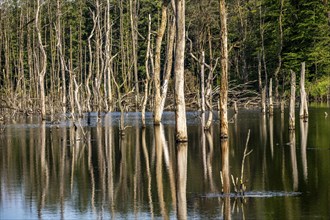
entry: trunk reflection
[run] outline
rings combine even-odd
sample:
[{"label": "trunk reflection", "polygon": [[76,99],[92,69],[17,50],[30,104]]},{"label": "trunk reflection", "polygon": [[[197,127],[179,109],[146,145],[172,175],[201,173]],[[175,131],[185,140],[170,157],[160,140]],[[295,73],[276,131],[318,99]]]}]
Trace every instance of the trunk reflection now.
[{"label": "trunk reflection", "polygon": [[300,120],[300,128],[301,146],[301,156],[302,160],[303,172],[305,182],[307,182],[308,177],[308,173],[307,156],[307,146],[308,128],[308,122],[304,122],[304,120]]},{"label": "trunk reflection", "polygon": [[223,213],[224,219],[231,219],[231,211],[230,192],[230,179],[229,160],[229,141],[226,139],[222,140],[221,141],[221,147],[222,157],[221,155],[222,163],[222,180],[223,193],[226,195],[224,196]]},{"label": "trunk reflection", "polygon": [[187,200],[186,196],[187,178],[187,152],[188,144],[186,143],[177,143],[176,147],[177,149],[177,188],[176,186],[177,192],[177,218],[180,219],[187,219]]}]

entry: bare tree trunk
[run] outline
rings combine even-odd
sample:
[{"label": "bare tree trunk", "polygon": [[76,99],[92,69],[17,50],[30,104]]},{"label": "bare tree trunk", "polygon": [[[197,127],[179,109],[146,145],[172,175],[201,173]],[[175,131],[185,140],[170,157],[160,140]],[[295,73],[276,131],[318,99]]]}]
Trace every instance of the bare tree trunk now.
[{"label": "bare tree trunk", "polygon": [[203,129],[205,126],[205,84],[204,80],[205,74],[205,64],[204,66],[205,60],[205,53],[206,52],[202,51],[201,65],[200,76],[200,87],[201,91],[200,95],[201,101],[201,107],[202,119],[202,123]]},{"label": "bare tree trunk", "polygon": [[149,82],[150,78],[149,71],[149,67],[150,51],[150,47],[151,29],[151,17],[149,13],[148,20],[148,29],[147,44],[147,48],[145,62],[146,73],[146,77],[144,85],[144,95],[141,113],[142,113],[141,120],[142,118],[142,127],[146,127],[145,118],[145,111],[147,103],[148,98]]},{"label": "bare tree trunk", "polygon": [[273,116],[273,103],[272,88],[272,78],[270,79],[269,88],[269,112],[270,116]]},{"label": "bare tree trunk", "polygon": [[134,2],[133,4],[133,0],[130,0],[130,15],[131,29],[132,45],[133,61],[134,73],[135,89],[136,97],[135,95],[136,101],[136,110],[138,109],[139,99],[139,85],[137,59],[137,54],[136,50],[137,44],[137,36],[136,32],[137,24],[136,26],[137,21],[136,10],[136,0],[134,0]]},{"label": "bare tree trunk", "polygon": [[106,13],[106,26],[105,24],[106,30],[105,50],[106,56],[105,66],[106,84],[107,82],[106,90],[106,94],[107,100],[106,100],[108,108],[107,107],[107,111],[112,111],[112,95],[111,76],[112,67],[111,65],[112,63],[110,58],[111,56],[111,46],[112,41],[111,36],[111,28],[112,30],[110,11],[110,0],[107,0]]},{"label": "bare tree trunk", "polygon": [[176,0],[176,37],[175,60],[174,70],[175,74],[175,99],[176,113],[175,111],[176,119],[176,140],[179,142],[185,142],[188,140],[186,122],[186,112],[184,92],[184,66],[185,44],[185,0]]},{"label": "bare tree trunk", "polygon": [[295,130],[295,101],[296,83],[296,76],[295,72],[291,70],[291,92],[290,101],[289,118],[289,130]]},{"label": "bare tree trunk", "polygon": [[76,78],[76,76],[74,73],[73,78],[73,79],[75,87],[74,97],[75,101],[78,111],[78,117],[82,117],[82,112],[80,103],[78,95],[79,91],[79,89],[81,85],[78,85]]},{"label": "bare tree trunk", "polygon": [[262,68],[261,55],[259,51],[258,54],[258,88],[260,93],[262,94],[262,88],[263,90],[262,82],[262,78],[261,76],[262,72]]},{"label": "bare tree trunk", "polygon": [[283,12],[284,0],[280,0],[280,8],[279,23],[280,41],[280,47],[278,53],[278,65],[275,71],[275,102],[278,103],[279,99],[279,90],[278,92],[279,83],[278,76],[280,72],[282,65],[282,55],[281,57],[283,46],[283,26],[282,22],[283,18]]},{"label": "bare tree trunk", "polygon": [[227,139],[223,139],[222,141],[221,139],[221,149],[222,157],[221,155],[222,167],[221,176],[222,187],[222,191],[223,193],[228,195],[230,192],[230,172],[229,167],[230,169],[229,162],[229,142]]},{"label": "bare tree trunk", "polygon": [[210,27],[208,29],[209,53],[210,61],[210,66],[209,75],[207,80],[206,89],[206,105],[208,108],[209,112],[208,119],[206,123],[205,128],[208,131],[212,123],[213,117],[213,109],[212,105],[213,97],[212,91],[213,79],[213,74],[215,67],[213,67],[212,61],[213,61],[212,42]]},{"label": "bare tree trunk", "polygon": [[221,34],[221,75],[220,96],[220,138],[228,138],[228,122],[227,115],[228,83],[228,44],[227,40],[228,40],[227,34],[228,36],[227,25],[227,18],[226,5],[225,0],[220,0],[220,12]]},{"label": "bare tree trunk", "polygon": [[[266,89],[267,89],[268,77],[267,70],[266,59],[264,43],[264,31],[265,33],[264,20],[262,18],[262,5],[260,5],[260,28],[261,44],[261,56],[264,70],[265,76],[265,81]],[[266,92],[267,95],[267,90]]]},{"label": "bare tree trunk", "polygon": [[61,19],[62,15],[61,6],[61,0],[57,0],[57,11],[56,30],[57,46],[58,54],[60,61],[60,67],[62,82],[62,107],[63,113],[66,113],[67,94],[66,93],[66,82],[65,69],[66,69],[65,65],[65,61],[63,49],[62,44],[62,32]]},{"label": "bare tree trunk", "polygon": [[161,46],[164,34],[166,29],[167,19],[167,8],[168,4],[166,0],[163,0],[162,5],[161,19],[161,23],[158,29],[156,41],[155,54],[155,62],[154,77],[155,95],[154,100],[155,98],[154,109],[154,124],[159,124],[161,121],[161,113],[162,115],[161,108],[161,90],[160,86],[161,84],[160,79],[161,63],[160,65],[161,55]]},{"label": "bare tree trunk", "polygon": [[95,5],[96,17],[94,22],[96,22],[95,35],[95,67],[94,72],[95,70],[94,80],[92,84],[93,86],[94,94],[93,101],[94,106],[93,106],[98,113],[100,113],[101,109],[101,102],[102,98],[100,92],[100,87],[102,79],[101,78],[101,69],[102,43],[102,31],[100,26],[101,7],[101,3],[97,0],[96,0]]},{"label": "bare tree trunk", "polygon": [[171,22],[171,24],[169,28],[169,37],[167,47],[167,54],[166,59],[167,59],[165,72],[164,70],[165,75],[162,86],[161,103],[160,115],[162,115],[164,109],[166,97],[167,97],[168,83],[171,76],[173,63],[173,56],[174,44],[176,32],[176,25],[175,18],[173,15],[173,17],[170,22]]},{"label": "bare tree trunk", "polygon": [[41,35],[39,18],[40,12],[41,7],[43,3],[41,5],[40,0],[38,0],[37,3],[37,8],[35,20],[35,24],[38,40],[38,47],[41,52],[41,56],[39,60],[38,68],[39,76],[38,74],[39,79],[40,93],[40,98],[41,116],[42,120],[45,120],[46,113],[45,96],[44,80],[46,72],[47,62],[47,57],[43,44]]},{"label": "bare tree trunk", "polygon": [[265,85],[261,92],[261,111],[264,115],[266,112],[266,87]]},{"label": "bare tree trunk", "polygon": [[119,3],[119,11],[120,15],[119,19],[120,27],[120,48],[121,66],[121,71],[123,78],[127,78],[127,79],[124,85],[126,91],[128,89],[127,82],[130,84],[130,76],[127,76],[127,66],[126,68],[127,63],[125,49],[125,39],[124,33],[125,35],[124,22],[124,13],[123,4],[123,0],[120,0]]},{"label": "bare tree trunk", "polygon": [[86,79],[85,86],[86,86],[87,94],[86,101],[88,113],[92,111],[91,104],[91,98],[90,81],[92,76],[93,70],[93,56],[91,40],[93,38],[96,26],[96,18],[94,12],[93,14],[93,28],[88,38],[89,59],[89,66],[88,75]]},{"label": "bare tree trunk", "polygon": [[300,115],[300,119],[304,119],[302,120],[307,121],[308,117],[308,107],[306,94],[305,87],[305,62],[301,63],[301,69],[300,86]]},{"label": "bare tree trunk", "polygon": [[74,90],[73,69],[73,57],[72,40],[72,28],[70,25],[69,30],[70,28],[69,37],[69,90],[70,108],[70,113],[72,117],[74,117],[75,111],[75,104],[74,106],[75,101],[74,94]]}]

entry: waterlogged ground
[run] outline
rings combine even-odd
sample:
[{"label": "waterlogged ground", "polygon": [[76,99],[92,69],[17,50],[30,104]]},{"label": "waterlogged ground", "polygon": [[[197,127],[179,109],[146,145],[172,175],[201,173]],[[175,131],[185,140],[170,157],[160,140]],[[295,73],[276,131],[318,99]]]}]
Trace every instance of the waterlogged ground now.
[{"label": "waterlogged ground", "polygon": [[165,113],[162,126],[154,127],[150,113],[147,118],[148,122],[145,129],[140,128],[140,113],[129,113],[125,115],[126,135],[121,137],[118,126],[120,113],[103,114],[99,119],[95,113],[75,122],[63,118],[59,121],[43,123],[32,117],[20,117],[10,124],[2,125],[4,131],[0,136],[0,219],[85,219],[108,218],[123,219],[140,218],[147,219],[156,218],[219,219],[223,218],[270,219],[328,219],[330,215],[330,115],[326,119],[324,111],[330,113],[330,109],[327,105],[310,106],[309,123],[303,123],[297,118],[295,132],[289,133],[287,121],[288,113],[282,114],[276,110],[273,117],[263,116],[256,110],[247,110],[241,109],[230,125],[229,153],[229,173],[236,177],[240,176],[242,158],[249,128],[251,133],[248,148],[254,150],[246,159],[244,170],[244,178],[247,182],[247,190],[244,197],[235,195],[231,184],[231,194],[223,195],[220,174],[222,167],[222,157],[217,118],[210,133],[204,133],[200,125],[200,115],[195,112],[188,113],[188,121],[189,143],[180,145],[175,144],[174,113]]}]

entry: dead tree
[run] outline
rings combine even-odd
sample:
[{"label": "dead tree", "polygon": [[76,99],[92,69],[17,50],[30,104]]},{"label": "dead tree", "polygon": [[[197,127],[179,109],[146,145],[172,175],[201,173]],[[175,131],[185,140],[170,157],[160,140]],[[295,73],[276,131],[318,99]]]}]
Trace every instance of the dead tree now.
[{"label": "dead tree", "polygon": [[308,115],[308,109],[307,98],[305,88],[305,63],[304,61],[301,65],[301,69],[300,84],[300,114],[299,112],[300,119],[304,119],[302,120],[307,121]]},{"label": "dead tree", "polygon": [[64,115],[66,112],[67,97],[66,90],[66,76],[65,72],[66,68],[65,60],[62,43],[63,40],[61,20],[62,15],[61,6],[61,1],[59,0],[57,0],[57,17],[55,29],[56,29],[56,33],[57,49],[60,62],[60,69],[62,80],[62,107]]},{"label": "dead tree", "polygon": [[160,89],[161,82],[160,77],[161,63],[161,47],[163,39],[164,34],[166,29],[167,19],[167,13],[168,3],[170,3],[166,0],[162,0],[162,4],[161,21],[157,34],[155,52],[155,71],[153,76],[154,80],[155,92],[154,115],[154,123],[158,125],[161,121],[161,114],[162,116],[161,107],[161,87]]},{"label": "dead tree", "polygon": [[41,52],[41,56],[38,60],[39,60],[39,63],[37,67],[38,73],[39,84],[40,92],[40,102],[41,114],[42,120],[45,120],[46,112],[46,106],[45,101],[46,103],[45,96],[45,83],[44,81],[46,72],[47,64],[47,57],[46,52],[43,45],[40,27],[40,26],[39,18],[41,6],[45,3],[43,3],[39,0],[37,2],[37,7],[35,21],[35,25],[37,34],[38,42],[38,47]]},{"label": "dead tree", "polygon": [[228,83],[228,41],[227,20],[227,16],[225,0],[220,0],[220,13],[221,35],[221,74],[220,95],[220,137],[223,138],[228,138],[228,122],[227,115]]},{"label": "dead tree", "polygon": [[264,86],[261,92],[261,110],[262,114],[265,114],[266,112],[266,86]]},{"label": "dead tree", "polygon": [[295,130],[295,101],[296,83],[296,76],[295,72],[291,70],[291,90],[290,101],[289,118],[289,130]]},{"label": "dead tree", "polygon": [[268,108],[269,114],[271,117],[273,114],[273,103],[272,88],[272,78],[270,79],[269,88],[269,104]]},{"label": "dead tree", "polygon": [[283,35],[284,37],[283,30],[283,14],[284,0],[280,0],[280,14],[278,19],[279,23],[279,38],[280,42],[278,53],[278,64],[275,70],[274,77],[275,75],[275,103],[277,104],[279,100],[279,93],[278,89],[279,85],[279,75],[282,65],[282,56],[281,56],[283,48]]},{"label": "dead tree", "polygon": [[[162,114],[164,109],[166,97],[167,97],[167,93],[169,80],[172,72],[173,60],[174,43],[176,34],[176,27],[175,16],[172,16],[170,28],[169,26],[169,37],[167,47],[166,66],[164,73],[165,76],[163,81],[161,95],[161,108],[160,110],[162,116]],[[175,10],[175,7],[172,5],[173,10]]]},{"label": "dead tree", "polygon": [[94,61],[92,48],[92,44],[91,42],[95,32],[96,26],[96,18],[95,13],[92,12],[93,22],[93,27],[90,34],[88,38],[88,43],[89,59],[89,68],[88,73],[85,84],[87,92],[86,102],[87,104],[87,108],[88,112],[90,112],[92,111],[91,104],[91,97],[92,95],[90,85],[91,77],[92,79],[93,69],[94,64],[93,61]]},{"label": "dead tree", "polygon": [[176,140],[179,142],[186,142],[188,139],[187,133],[186,118],[186,112],[184,90],[184,66],[185,44],[185,0],[175,0],[176,6],[176,14],[175,12],[176,20],[176,33],[175,62],[174,68],[175,76],[175,105],[176,109],[175,113],[176,123]]},{"label": "dead tree", "polygon": [[134,0],[134,2],[131,0],[129,1],[130,9],[130,18],[131,28],[132,46],[132,50],[134,73],[135,89],[135,93],[136,109],[137,111],[138,107],[139,93],[138,66],[137,59],[138,61],[137,54],[137,48],[138,36],[136,32],[137,26],[137,4],[136,0]]},{"label": "dead tree", "polygon": [[142,127],[146,127],[145,118],[145,112],[148,99],[148,94],[150,77],[149,70],[150,49],[151,27],[151,17],[149,13],[148,22],[148,29],[147,44],[147,48],[145,62],[146,74],[146,78],[144,82],[144,95],[142,105],[141,115],[142,114],[141,118],[142,122]]}]

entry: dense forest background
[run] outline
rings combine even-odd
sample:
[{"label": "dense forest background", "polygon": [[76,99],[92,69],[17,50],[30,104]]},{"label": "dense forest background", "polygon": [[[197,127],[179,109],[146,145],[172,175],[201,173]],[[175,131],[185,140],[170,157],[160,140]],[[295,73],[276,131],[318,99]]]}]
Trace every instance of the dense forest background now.
[{"label": "dense forest background", "polygon": [[[157,34],[161,23],[162,7],[163,1],[157,0],[0,0],[0,107],[26,111],[37,111],[40,107],[40,100],[44,89],[47,112],[102,111],[115,111],[121,108],[140,111],[147,79],[152,79]],[[285,98],[289,87],[290,69],[299,73],[301,62],[306,62],[307,91],[310,98],[325,99],[329,91],[330,79],[330,9],[328,0],[227,0],[228,17],[229,69],[230,100],[245,100],[260,93],[262,87],[268,84],[272,77],[275,101]],[[201,78],[201,60],[204,53],[207,66],[205,80],[213,85],[213,94],[216,98],[221,72],[218,63],[220,48],[219,0],[186,0],[186,39],[185,76],[185,95],[191,105],[198,103]],[[169,54],[171,20],[174,18],[170,2],[167,8],[167,23],[160,54],[161,76],[165,78]],[[170,106],[173,95],[173,72],[169,86],[167,106]],[[149,111],[153,103],[153,86],[149,86],[147,93],[151,95],[148,101]],[[148,41],[152,49],[148,52]],[[148,40],[149,26],[151,30]]]}]

